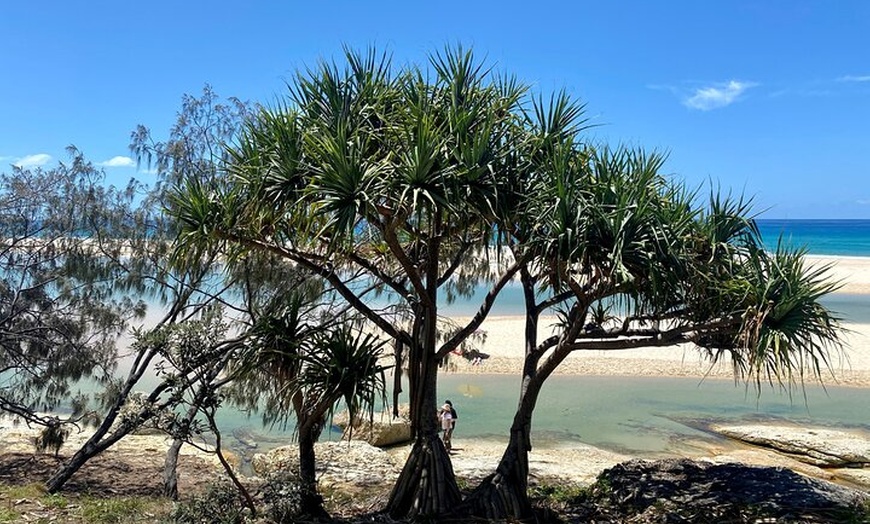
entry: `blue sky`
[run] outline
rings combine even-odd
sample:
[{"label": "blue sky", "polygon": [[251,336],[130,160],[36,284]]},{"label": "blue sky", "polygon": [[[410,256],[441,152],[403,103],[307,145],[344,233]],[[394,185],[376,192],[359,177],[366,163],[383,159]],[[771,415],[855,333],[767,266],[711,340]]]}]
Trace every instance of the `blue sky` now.
[{"label": "blue sky", "polygon": [[870,2],[862,0],[784,1],[537,1],[343,2],[151,0],[147,2],[33,0],[3,2],[0,18],[0,165],[51,165],[66,158],[65,147],[73,143],[92,161],[103,163],[112,180],[150,176],[130,164],[129,135],[137,124],[149,126],[158,138],[166,135],[185,93],[198,94],[208,82],[219,95],[269,103],[279,96],[295,69],[339,55],[343,43],[358,48],[374,44],[391,52],[396,63],[422,62],[429,52],[459,42],[545,93],[562,88],[586,101],[595,139],[669,151],[668,171],[695,186],[712,180],[726,190],[755,196],[758,207],[770,218],[870,218]]}]

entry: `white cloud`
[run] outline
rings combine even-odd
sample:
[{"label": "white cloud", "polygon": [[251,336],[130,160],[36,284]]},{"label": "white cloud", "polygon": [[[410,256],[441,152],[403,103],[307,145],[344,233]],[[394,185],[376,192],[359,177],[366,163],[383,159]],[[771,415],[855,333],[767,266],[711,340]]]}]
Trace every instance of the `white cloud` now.
[{"label": "white cloud", "polygon": [[757,85],[756,83],[732,80],[726,83],[696,89],[694,93],[683,100],[683,104],[692,109],[706,111],[727,106],[733,103],[748,89]]},{"label": "white cloud", "polygon": [[14,165],[21,168],[38,167],[45,165],[52,160],[51,156],[44,153],[29,155],[17,159],[13,164]]},{"label": "white cloud", "polygon": [[848,75],[837,78],[837,82],[870,82],[870,75],[862,75],[858,76],[852,75]]},{"label": "white cloud", "polygon": [[104,167],[133,167],[137,164],[135,162],[132,158],[125,156],[115,156],[110,159],[103,162],[98,163],[99,166]]},{"label": "white cloud", "polygon": [[856,203],[863,206],[864,205],[870,205],[870,199],[860,199],[856,201]]}]

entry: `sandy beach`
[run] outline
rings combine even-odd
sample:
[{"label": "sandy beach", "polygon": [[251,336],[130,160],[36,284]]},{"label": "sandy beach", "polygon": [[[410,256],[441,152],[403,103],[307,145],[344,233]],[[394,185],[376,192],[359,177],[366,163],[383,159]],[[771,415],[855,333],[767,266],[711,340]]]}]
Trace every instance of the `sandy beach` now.
[{"label": "sandy beach", "polygon": [[[676,347],[640,349],[608,352],[588,351],[574,353],[561,365],[557,373],[571,375],[710,377],[718,379],[733,379],[733,373],[728,363],[710,364],[696,348],[684,345]],[[580,443],[568,443],[558,446],[535,447],[530,456],[532,478],[562,478],[585,484],[591,482],[601,470],[632,457]],[[481,351],[490,356],[477,365],[459,357],[453,358],[448,372],[474,374],[518,374],[522,367],[524,319],[520,316],[495,316],[487,319],[481,328],[488,334]],[[754,464],[784,466],[811,476],[835,480],[836,476],[829,472],[780,455],[733,443],[712,445],[700,442],[684,442],[685,455],[718,462],[739,461]],[[825,383],[864,387],[870,387],[870,324],[848,323],[843,358],[834,361],[835,377],[826,377]],[[504,440],[463,439],[461,431],[453,461],[457,474],[468,479],[478,478],[493,470],[503,452]],[[870,258],[848,257],[810,257],[813,264],[832,264],[831,277],[844,283],[839,293],[866,295],[870,302]],[[0,418],[0,453],[27,453],[32,447],[33,429],[13,425]],[[146,450],[162,457],[168,444],[166,437],[134,435],[125,439],[112,450],[124,458]],[[381,481],[396,475],[404,461],[407,447],[401,446],[390,451],[388,474],[381,472]],[[185,450],[214,472],[218,471],[213,457],[185,446]],[[73,435],[63,453],[70,453],[79,446],[89,432]],[[336,480],[348,474],[348,461],[335,463]],[[545,319],[541,324],[541,335],[548,335],[552,319]],[[159,459],[148,458],[159,466]],[[457,323],[468,319],[456,318]]]},{"label": "sandy beach", "polygon": [[[559,368],[556,373],[571,375],[651,376],[702,377],[729,379],[735,377],[730,363],[725,361],[712,365],[698,348],[688,344],[673,347],[636,349],[615,351],[592,351],[574,352]],[[495,316],[487,318],[481,328],[486,334],[486,340],[480,350],[490,356],[478,365],[461,358],[452,358],[451,369],[459,373],[512,374],[521,372],[523,359],[524,319],[520,316]],[[823,376],[823,383],[851,386],[870,387],[870,324],[858,323],[845,323],[843,354],[832,354],[833,373]],[[836,257],[808,256],[808,262],[814,266],[831,265],[831,279],[842,284],[837,293],[866,296],[870,303],[870,257]],[[543,318],[540,324],[539,339],[552,334],[553,318]],[[467,322],[468,318],[454,318],[457,323]]]}]

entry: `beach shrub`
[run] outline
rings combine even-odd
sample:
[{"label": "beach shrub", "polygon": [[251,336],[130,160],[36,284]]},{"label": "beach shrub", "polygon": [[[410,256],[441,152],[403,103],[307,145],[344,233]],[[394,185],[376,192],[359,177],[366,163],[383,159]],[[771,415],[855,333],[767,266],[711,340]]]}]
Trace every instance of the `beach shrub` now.
[{"label": "beach shrub", "polygon": [[590,487],[584,487],[573,483],[557,482],[543,482],[530,488],[529,494],[532,499],[542,499],[546,505],[555,504],[566,504],[575,503],[579,500],[585,500],[588,496]]},{"label": "beach shrub", "polygon": [[94,524],[122,524],[134,522],[153,522],[157,503],[152,499],[137,497],[92,498],[86,497],[80,501],[81,511],[80,515],[83,521]]},{"label": "beach shrub", "polygon": [[55,419],[56,422],[48,425],[42,430],[38,436],[34,438],[34,445],[38,453],[43,453],[50,450],[56,457],[70,433],[70,429],[62,425],[59,420]]},{"label": "beach shrub", "polygon": [[302,513],[302,505],[305,486],[298,474],[291,470],[280,470],[270,475],[261,489],[264,514],[269,520],[278,523],[290,523],[297,522]]},{"label": "beach shrub", "polygon": [[241,496],[235,487],[229,481],[223,480],[211,484],[204,494],[195,496],[190,499],[176,503],[167,518],[164,522],[176,524],[200,524],[204,523],[223,524],[244,524],[246,513]]}]

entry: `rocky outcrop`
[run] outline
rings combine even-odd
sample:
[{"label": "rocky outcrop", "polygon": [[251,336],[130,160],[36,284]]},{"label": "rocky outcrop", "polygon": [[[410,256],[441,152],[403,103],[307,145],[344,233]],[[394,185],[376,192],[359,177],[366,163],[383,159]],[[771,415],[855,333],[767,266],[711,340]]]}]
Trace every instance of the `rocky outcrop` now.
[{"label": "rocky outcrop", "polygon": [[629,461],[604,471],[590,490],[589,498],[578,509],[578,517],[587,521],[604,522],[755,522],[772,520],[776,522],[839,522],[852,515],[862,515],[868,499],[866,494],[827,482],[802,476],[787,469],[731,464],[715,464],[682,459],[655,461]]},{"label": "rocky outcrop", "polygon": [[345,411],[334,418],[333,423],[340,427],[344,433],[344,438],[364,441],[373,446],[382,447],[405,443],[411,441],[411,424],[407,414],[407,409],[400,409],[400,414],[398,418],[392,417],[392,411],[376,412],[371,419],[365,417],[357,419],[351,428],[349,417]]},{"label": "rocky outcrop", "polygon": [[[343,441],[341,442],[319,442],[315,445],[316,469],[319,477],[331,483],[350,483],[361,486],[382,484],[387,479],[393,480],[398,474],[400,467],[388,452],[360,441]],[[294,445],[276,448],[265,453],[256,453],[252,459],[252,467],[255,473],[262,476],[284,470],[293,470],[298,468],[298,447]]]},{"label": "rocky outcrop", "polygon": [[772,449],[806,463],[825,468],[862,467],[870,463],[870,436],[856,432],[850,432],[821,428],[809,428],[763,425],[744,425],[734,426],[714,425],[710,428],[717,433],[747,443]]}]

